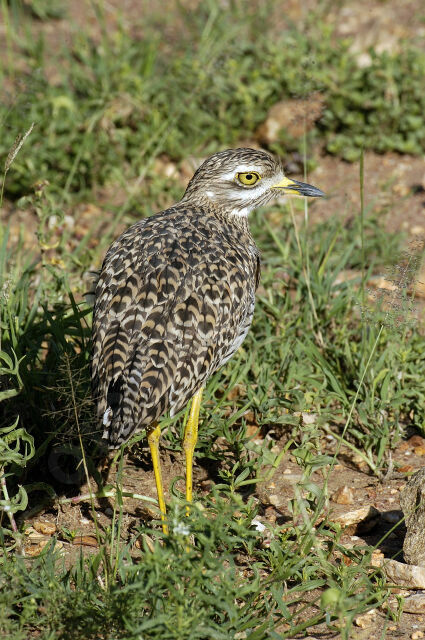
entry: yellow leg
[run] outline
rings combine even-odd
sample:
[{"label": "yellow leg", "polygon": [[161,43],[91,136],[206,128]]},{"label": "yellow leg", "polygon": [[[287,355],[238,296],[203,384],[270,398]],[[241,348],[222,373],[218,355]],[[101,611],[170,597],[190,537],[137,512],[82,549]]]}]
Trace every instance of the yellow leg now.
[{"label": "yellow leg", "polygon": [[[193,456],[195,447],[197,442],[199,414],[201,403],[203,388],[201,388],[193,397],[189,417],[185,426],[183,446],[186,458],[186,499],[188,503],[192,501],[193,480],[192,478]],[[189,515],[189,507],[187,507],[187,515]]]},{"label": "yellow leg", "polygon": [[161,514],[162,527],[164,535],[168,535],[168,527],[166,523],[166,509],[163,488],[160,464],[159,451],[160,429],[159,425],[155,424],[148,432],[148,441],[152,459],[158,498],[158,501]]}]

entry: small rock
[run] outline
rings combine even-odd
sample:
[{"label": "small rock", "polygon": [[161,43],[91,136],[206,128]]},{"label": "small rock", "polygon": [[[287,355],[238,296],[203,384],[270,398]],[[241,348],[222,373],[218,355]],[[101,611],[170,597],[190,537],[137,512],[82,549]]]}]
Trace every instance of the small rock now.
[{"label": "small rock", "polygon": [[411,636],[411,639],[414,640],[419,640],[419,639],[424,637],[424,633],[422,631],[418,630],[414,632],[413,632]]},{"label": "small rock", "polygon": [[374,620],[376,616],[376,609],[371,609],[371,610],[364,614],[357,616],[354,620],[355,625],[361,628],[366,628],[371,626],[374,622]]},{"label": "small rock", "polygon": [[35,530],[34,527],[30,526],[31,527],[26,527],[25,531],[25,535],[28,536],[29,541],[34,544],[39,541],[42,540],[46,540],[46,536],[43,534]]},{"label": "small rock", "polygon": [[403,511],[405,518],[405,523],[407,531],[403,547],[404,557],[407,562],[413,565],[425,566],[425,468],[422,468],[411,477],[402,491],[400,497],[400,505]]},{"label": "small rock", "polygon": [[371,557],[371,563],[370,561],[371,566],[376,567],[381,567],[383,563],[384,559],[384,555],[381,551],[377,550],[376,550],[372,552]]},{"label": "small rock", "polygon": [[279,507],[283,502],[282,497],[275,494],[272,494],[268,496],[269,503],[274,506],[277,507]]},{"label": "small rock", "polygon": [[259,140],[262,144],[269,144],[275,142],[279,139],[279,133],[283,130],[292,137],[301,137],[305,131],[309,131],[314,125],[315,121],[319,119],[322,113],[324,107],[325,99],[319,92],[315,92],[306,99],[295,99],[285,100],[277,103],[272,106],[265,121],[259,128],[256,135]]},{"label": "small rock", "polygon": [[361,68],[366,68],[372,65],[373,61],[371,55],[366,52],[362,52],[364,53],[359,53],[356,57],[356,62],[358,67]]},{"label": "small rock", "polygon": [[47,521],[34,521],[33,524],[34,529],[38,532],[45,535],[53,535],[56,531],[56,527],[54,523]]},{"label": "small rock", "polygon": [[374,528],[380,518],[380,513],[376,508],[371,505],[369,505],[359,509],[345,513],[335,518],[334,522],[341,524],[346,534],[360,533],[369,531]]},{"label": "small rock", "polygon": [[257,444],[257,440],[261,441],[260,442],[264,439],[261,435],[259,426],[255,424],[248,424],[246,430],[246,436],[254,438],[254,444]]},{"label": "small rock", "polygon": [[316,413],[308,412],[303,412],[302,414],[303,424],[308,425],[313,424],[315,423],[317,419],[317,415]]},{"label": "small rock", "polygon": [[[41,554],[48,543],[49,544],[51,541],[51,539],[47,538],[39,541],[38,544],[27,546],[25,546],[25,555],[31,557],[35,557]],[[56,541],[54,548],[55,551],[59,551],[63,549],[63,543],[59,541]]]},{"label": "small rock", "polygon": [[407,442],[410,446],[412,449],[416,447],[424,446],[425,444],[425,439],[421,436],[417,434],[415,434],[409,438]]},{"label": "small rock", "polygon": [[425,568],[415,565],[404,564],[395,560],[390,559],[384,562],[383,567],[385,573],[390,580],[396,584],[407,587],[411,587],[421,589],[425,589]]},{"label": "small rock", "polygon": [[403,612],[419,614],[425,613],[425,591],[420,593],[416,593],[408,596],[404,599],[403,608]]},{"label": "small rock", "polygon": [[290,471],[287,473],[284,472],[284,479],[285,483],[294,484],[299,483],[302,478],[302,474],[298,473],[291,473]]},{"label": "small rock", "polygon": [[274,507],[267,507],[265,510],[265,516],[268,522],[272,523],[273,525],[276,521],[276,514],[273,508]]},{"label": "small rock", "polygon": [[409,194],[410,190],[409,186],[404,183],[397,183],[393,185],[392,190],[395,194],[401,197],[405,197]]},{"label": "small rock", "polygon": [[423,226],[419,225],[414,225],[410,230],[411,234],[420,236],[425,234],[425,229]]},{"label": "small rock", "polygon": [[332,500],[336,503],[346,505],[354,503],[354,494],[352,489],[345,485],[339,488],[332,496]]}]

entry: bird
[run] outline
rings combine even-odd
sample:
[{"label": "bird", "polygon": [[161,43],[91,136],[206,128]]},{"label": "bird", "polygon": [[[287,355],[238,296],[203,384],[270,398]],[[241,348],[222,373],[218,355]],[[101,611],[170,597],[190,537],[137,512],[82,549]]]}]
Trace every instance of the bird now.
[{"label": "bird", "polygon": [[103,439],[112,451],[126,443],[133,434],[145,428],[152,459],[163,533],[169,533],[159,455],[160,417],[168,412],[172,417],[191,402],[183,439],[186,467],[186,498],[188,511],[193,491],[192,469],[203,389],[208,379],[231,358],[246,338],[253,318],[256,292],[260,278],[260,253],[251,234],[248,219],[250,212],[269,203],[280,194],[316,197],[325,196],[319,188],[285,177],[282,161],[262,149],[236,148],[217,152],[206,159],[194,173],[180,201],[165,210],[136,222],[114,241],[106,253],[96,286],[93,316],[91,374],[93,395],[97,408],[97,418],[103,430]]}]

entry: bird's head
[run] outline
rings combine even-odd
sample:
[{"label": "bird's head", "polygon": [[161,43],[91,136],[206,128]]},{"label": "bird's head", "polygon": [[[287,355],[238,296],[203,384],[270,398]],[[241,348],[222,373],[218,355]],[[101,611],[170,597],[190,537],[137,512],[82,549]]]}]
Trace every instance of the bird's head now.
[{"label": "bird's head", "polygon": [[308,184],[286,178],[280,161],[264,151],[247,148],[240,148],[218,152],[210,157],[199,167],[188,185],[183,200],[187,201],[191,200],[206,204],[236,216],[245,217],[254,209],[264,205],[280,194],[316,197],[325,196],[321,190]]}]

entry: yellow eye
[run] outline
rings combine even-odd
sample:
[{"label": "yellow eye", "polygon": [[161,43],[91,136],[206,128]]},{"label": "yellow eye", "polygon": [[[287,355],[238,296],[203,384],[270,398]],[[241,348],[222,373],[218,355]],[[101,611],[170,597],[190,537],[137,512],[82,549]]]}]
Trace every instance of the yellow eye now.
[{"label": "yellow eye", "polygon": [[245,186],[253,186],[261,179],[259,174],[255,172],[252,171],[250,172],[237,173],[236,177],[239,182]]}]

